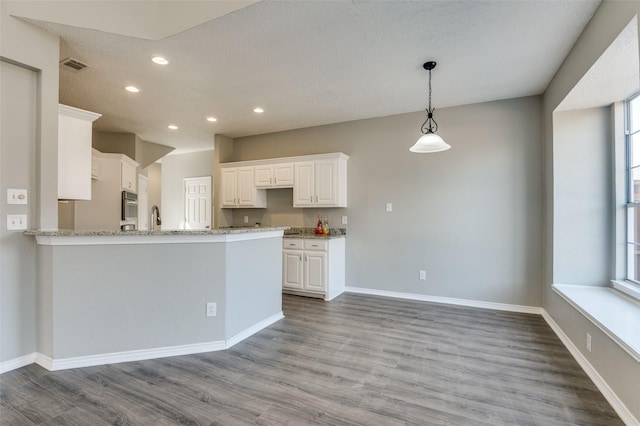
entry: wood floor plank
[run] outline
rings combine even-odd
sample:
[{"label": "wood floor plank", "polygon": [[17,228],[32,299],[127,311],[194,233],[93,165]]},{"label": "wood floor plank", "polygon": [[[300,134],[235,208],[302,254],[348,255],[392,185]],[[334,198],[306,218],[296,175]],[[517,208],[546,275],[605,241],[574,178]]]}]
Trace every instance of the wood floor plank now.
[{"label": "wood floor plank", "polygon": [[360,295],[344,294],[330,302],[288,295],[282,297],[285,318],[226,351],[52,372],[33,365],[0,375],[0,425],[6,425],[186,425],[457,425],[612,426],[623,425],[615,412],[540,316]]}]

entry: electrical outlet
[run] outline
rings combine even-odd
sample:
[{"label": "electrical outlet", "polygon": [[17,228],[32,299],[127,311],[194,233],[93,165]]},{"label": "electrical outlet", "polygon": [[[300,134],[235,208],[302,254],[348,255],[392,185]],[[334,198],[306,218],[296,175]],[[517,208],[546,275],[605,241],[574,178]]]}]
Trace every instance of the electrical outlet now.
[{"label": "electrical outlet", "polygon": [[347,216],[343,216],[342,215],[341,220],[342,225],[347,225]]},{"label": "electrical outlet", "polygon": [[206,316],[209,317],[215,317],[217,313],[217,307],[215,302],[210,302],[206,304]]},{"label": "electrical outlet", "polygon": [[244,223],[248,223],[248,218],[249,220],[248,216],[244,216],[243,221]]},{"label": "electrical outlet", "polygon": [[419,273],[419,279],[422,280],[426,280],[426,271],[424,270],[420,270]]},{"label": "electrical outlet", "polygon": [[27,230],[27,215],[13,215],[9,214],[7,217],[7,230]]},{"label": "electrical outlet", "polygon": [[586,347],[589,352],[591,352],[592,348],[592,336],[588,333],[586,333]]},{"label": "electrical outlet", "polygon": [[392,212],[393,207],[392,204],[393,203],[386,203],[385,210],[386,208],[386,212]]}]

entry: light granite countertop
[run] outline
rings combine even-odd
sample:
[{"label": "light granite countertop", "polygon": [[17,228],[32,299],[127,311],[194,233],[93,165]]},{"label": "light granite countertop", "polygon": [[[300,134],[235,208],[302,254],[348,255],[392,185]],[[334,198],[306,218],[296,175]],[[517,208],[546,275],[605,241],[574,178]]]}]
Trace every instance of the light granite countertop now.
[{"label": "light granite countertop", "polygon": [[92,237],[99,236],[168,236],[175,235],[179,236],[200,235],[215,235],[238,234],[260,232],[285,231],[291,228],[285,226],[283,227],[248,227],[228,228],[205,230],[164,230],[150,231],[142,230],[130,231],[90,230],[30,230],[25,232],[26,235],[51,237],[80,236],[88,236]]},{"label": "light granite countertop", "polygon": [[284,231],[284,238],[288,238],[295,239],[293,238],[306,239],[323,239],[346,238],[346,228],[330,228],[329,231],[330,231],[328,235],[314,233],[315,228],[300,228],[292,227]]}]

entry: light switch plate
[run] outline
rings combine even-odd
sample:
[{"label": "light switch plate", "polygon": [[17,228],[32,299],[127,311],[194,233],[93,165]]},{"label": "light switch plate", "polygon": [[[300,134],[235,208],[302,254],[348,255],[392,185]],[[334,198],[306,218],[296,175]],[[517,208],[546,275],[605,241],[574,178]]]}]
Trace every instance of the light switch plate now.
[{"label": "light switch plate", "polygon": [[386,212],[392,212],[393,206],[392,208],[392,203],[386,203],[385,209],[386,207]]},{"label": "light switch plate", "polygon": [[27,189],[7,189],[7,204],[21,204],[26,205],[28,202],[27,193]]},{"label": "light switch plate", "polygon": [[341,219],[341,224],[343,225],[347,225],[348,219],[347,221],[347,216],[342,216]]},{"label": "light switch plate", "polygon": [[27,230],[27,215],[13,215],[9,214],[7,217],[7,230]]}]

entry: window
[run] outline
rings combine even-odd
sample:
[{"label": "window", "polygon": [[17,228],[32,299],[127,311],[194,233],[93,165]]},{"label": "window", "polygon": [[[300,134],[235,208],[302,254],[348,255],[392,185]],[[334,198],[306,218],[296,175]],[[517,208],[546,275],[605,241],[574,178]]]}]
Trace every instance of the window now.
[{"label": "window", "polygon": [[633,97],[626,102],[627,129],[626,134],[627,162],[627,279],[640,285],[640,94]]}]

